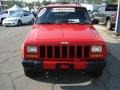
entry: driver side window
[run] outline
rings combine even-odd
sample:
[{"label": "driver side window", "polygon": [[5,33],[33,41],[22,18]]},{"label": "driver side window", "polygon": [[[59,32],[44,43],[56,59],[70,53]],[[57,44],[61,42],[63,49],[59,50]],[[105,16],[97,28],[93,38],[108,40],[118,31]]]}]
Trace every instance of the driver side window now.
[{"label": "driver side window", "polygon": [[23,16],[29,16],[29,14],[28,13],[24,13]]}]

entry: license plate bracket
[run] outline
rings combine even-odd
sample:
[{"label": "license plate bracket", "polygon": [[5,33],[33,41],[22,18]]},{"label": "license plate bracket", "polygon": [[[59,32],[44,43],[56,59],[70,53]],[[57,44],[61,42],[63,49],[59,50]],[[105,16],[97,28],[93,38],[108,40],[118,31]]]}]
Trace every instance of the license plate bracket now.
[{"label": "license plate bracket", "polygon": [[73,69],[73,64],[57,64],[57,68],[60,69]]}]

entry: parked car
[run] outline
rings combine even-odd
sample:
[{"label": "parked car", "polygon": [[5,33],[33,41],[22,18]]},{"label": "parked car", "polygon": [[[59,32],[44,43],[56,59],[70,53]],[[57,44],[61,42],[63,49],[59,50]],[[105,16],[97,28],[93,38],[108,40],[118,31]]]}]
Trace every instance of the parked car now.
[{"label": "parked car", "polygon": [[8,17],[3,20],[2,25],[5,26],[14,26],[18,25],[19,26],[23,24],[33,23],[34,21],[34,15],[32,13],[26,12],[18,12],[16,13],[15,13]]},{"label": "parked car", "polygon": [[19,11],[5,11],[1,13],[0,16],[0,22],[1,24],[3,20],[7,17],[8,17],[13,14]]},{"label": "parked car", "polygon": [[98,11],[94,13],[93,14],[93,18],[99,21],[100,22],[104,23],[104,25],[105,23],[108,30],[112,30],[115,26],[116,18],[117,9],[117,5],[115,4],[108,4],[106,5],[102,5],[100,6]]},{"label": "parked car", "polygon": [[99,34],[92,25],[91,23],[95,24],[94,23],[94,21],[91,22],[90,18],[86,9],[87,8],[78,5],[72,4],[74,5],[68,4],[57,4],[55,5],[50,5],[42,7],[42,9],[38,15],[33,29],[28,35],[22,45],[22,53],[23,59],[22,64],[24,68],[25,75],[28,76],[32,76],[36,74],[37,72],[41,73],[43,71],[50,70],[54,71],[59,70],[74,70],[83,71],[87,72],[88,75],[93,76],[100,76],[105,66],[106,62],[107,53],[107,49],[106,45],[104,41],[100,36]]}]

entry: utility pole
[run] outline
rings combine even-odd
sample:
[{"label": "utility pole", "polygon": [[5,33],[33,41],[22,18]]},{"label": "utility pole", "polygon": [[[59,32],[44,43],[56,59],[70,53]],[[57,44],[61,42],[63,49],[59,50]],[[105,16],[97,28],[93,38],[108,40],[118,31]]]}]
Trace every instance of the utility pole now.
[{"label": "utility pole", "polygon": [[40,0],[38,0],[38,8],[40,5]]},{"label": "utility pole", "polygon": [[118,0],[118,4],[117,15],[116,21],[115,32],[116,35],[120,35],[120,0]]},{"label": "utility pole", "polygon": [[15,0],[13,0],[14,4],[16,4]]},{"label": "utility pole", "polygon": [[21,4],[23,8],[25,6],[23,0],[21,0]]}]

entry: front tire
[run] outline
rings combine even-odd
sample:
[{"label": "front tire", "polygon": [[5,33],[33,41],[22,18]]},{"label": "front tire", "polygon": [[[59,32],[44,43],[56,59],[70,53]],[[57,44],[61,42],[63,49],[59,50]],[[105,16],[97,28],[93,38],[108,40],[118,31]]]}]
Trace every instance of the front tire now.
[{"label": "front tire", "polygon": [[2,23],[5,18],[1,18],[1,25]]},{"label": "front tire", "polygon": [[111,25],[111,20],[107,20],[106,25],[108,30],[112,30],[113,28],[112,23]]},{"label": "front tire", "polygon": [[34,19],[32,18],[30,22],[30,24],[34,24]]},{"label": "front tire", "polygon": [[17,25],[20,26],[22,25],[22,21],[20,20],[19,19]]}]

